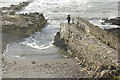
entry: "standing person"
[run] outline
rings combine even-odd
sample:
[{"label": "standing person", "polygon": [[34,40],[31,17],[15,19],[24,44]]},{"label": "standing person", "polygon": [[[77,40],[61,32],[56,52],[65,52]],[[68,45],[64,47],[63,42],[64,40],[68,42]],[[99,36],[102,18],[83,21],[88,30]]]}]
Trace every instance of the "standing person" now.
[{"label": "standing person", "polygon": [[67,18],[68,22],[69,25],[70,23],[70,19],[71,21],[70,13]]}]

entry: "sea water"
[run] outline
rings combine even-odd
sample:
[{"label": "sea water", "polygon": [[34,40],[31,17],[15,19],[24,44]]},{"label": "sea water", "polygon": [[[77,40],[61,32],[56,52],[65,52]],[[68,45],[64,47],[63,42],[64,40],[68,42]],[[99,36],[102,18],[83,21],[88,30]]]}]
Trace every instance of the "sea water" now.
[{"label": "sea water", "polygon": [[[103,29],[106,28],[115,28],[120,26],[112,25],[104,25],[100,24],[104,21],[101,19],[105,19],[114,18],[118,16],[118,2],[119,0],[81,0],[33,0],[29,5],[22,10],[18,12],[17,13],[17,14],[24,13],[31,13],[36,12],[43,13],[43,14],[49,23],[46,27],[41,30],[41,32],[37,32],[28,38],[25,38],[25,39],[18,42],[11,43],[7,45],[7,48],[4,54],[7,57],[21,58],[30,59],[53,59],[64,58],[65,56],[65,52],[62,51],[53,45],[54,39],[55,34],[59,31],[60,23],[65,22],[67,22],[66,18],[69,13],[71,16],[72,17],[82,17],[94,24],[99,26],[99,27]],[[17,4],[23,1],[28,1],[26,0],[4,0],[0,1],[0,7],[6,6],[10,6],[12,4]]]}]

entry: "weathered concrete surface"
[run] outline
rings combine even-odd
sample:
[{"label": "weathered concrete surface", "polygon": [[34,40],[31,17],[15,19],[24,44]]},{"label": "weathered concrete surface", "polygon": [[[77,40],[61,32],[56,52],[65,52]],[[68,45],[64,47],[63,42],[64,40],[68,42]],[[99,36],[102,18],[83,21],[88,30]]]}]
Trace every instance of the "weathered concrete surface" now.
[{"label": "weathered concrete surface", "polygon": [[[65,48],[65,50],[67,50],[70,54],[71,55],[77,59],[77,60],[81,62],[79,63],[82,64],[85,68],[86,66],[88,71],[93,71],[92,76],[98,78],[102,77],[102,70],[107,69],[108,69],[108,64],[109,65],[114,65],[116,68],[120,69],[118,66],[118,54],[119,56],[118,49],[118,37],[116,36],[112,33],[106,30],[103,30],[96,26],[91,24],[87,21],[81,18],[76,18],[75,20],[75,24],[71,24],[69,25],[65,23],[62,23],[60,29],[60,30],[57,34],[55,38],[55,42],[54,44],[62,48],[66,47]],[[101,66],[106,66],[107,68],[104,68],[100,71],[99,67]],[[97,71],[98,73],[99,71],[99,76],[96,75],[98,75]],[[62,45],[60,44],[61,42],[62,44]],[[115,70],[114,68],[113,70]],[[118,69],[117,71],[119,71]]]}]

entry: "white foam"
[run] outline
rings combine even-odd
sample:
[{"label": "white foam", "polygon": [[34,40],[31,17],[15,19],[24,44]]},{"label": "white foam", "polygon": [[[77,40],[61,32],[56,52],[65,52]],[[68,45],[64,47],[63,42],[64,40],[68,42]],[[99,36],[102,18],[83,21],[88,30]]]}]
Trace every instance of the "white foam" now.
[{"label": "white foam", "polygon": [[[41,37],[42,40],[42,37],[45,35],[38,36],[42,33],[38,32],[37,32],[32,36],[30,37],[25,39],[24,41],[19,43],[21,45],[25,45],[25,46],[37,49],[44,50],[42,49],[47,49],[53,46],[52,42],[53,44],[53,41],[49,41],[49,43],[47,44],[42,43],[41,40],[39,42],[36,38],[39,37]],[[46,41],[46,43],[47,43],[47,42]]]},{"label": "white foam", "polygon": [[105,21],[100,19],[99,18],[98,22],[94,22],[90,20],[89,22],[100,27],[100,28],[104,29],[117,28],[119,27],[120,29],[120,26],[114,25],[109,24],[111,23],[107,23],[104,25],[100,24]]},{"label": "white foam", "polygon": [[7,44],[6,47],[6,49],[3,54],[7,52],[9,44]]},{"label": "white foam", "polygon": [[19,55],[17,55],[13,57],[17,58],[20,58],[22,56]]},{"label": "white foam", "polygon": [[47,49],[53,46],[50,42],[49,45],[45,46],[46,45],[40,45],[42,46],[36,45],[38,44],[34,42],[30,43],[26,43],[22,42],[19,44],[25,45],[32,48],[43,50],[43,49]]}]

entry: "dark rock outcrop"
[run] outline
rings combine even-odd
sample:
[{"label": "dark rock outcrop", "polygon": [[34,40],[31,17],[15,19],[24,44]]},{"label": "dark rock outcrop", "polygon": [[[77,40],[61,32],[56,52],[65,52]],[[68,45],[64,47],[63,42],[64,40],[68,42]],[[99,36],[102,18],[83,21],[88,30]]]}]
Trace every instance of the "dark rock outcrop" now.
[{"label": "dark rock outcrop", "polygon": [[58,31],[55,37],[55,42],[52,44],[54,44],[58,47],[62,49],[67,50],[67,44],[66,46],[64,38],[61,39],[60,37],[60,33]]},{"label": "dark rock outcrop", "polygon": [[19,11],[20,10],[26,6],[29,5],[30,2],[23,2],[17,5],[12,5],[9,7],[2,7],[2,14],[1,12],[2,15],[9,14],[15,14],[15,11]]},{"label": "dark rock outcrop", "polygon": [[120,17],[116,17],[118,18],[106,19],[102,19],[105,20],[102,24],[108,24],[108,23],[113,25],[117,25],[120,26]]}]

